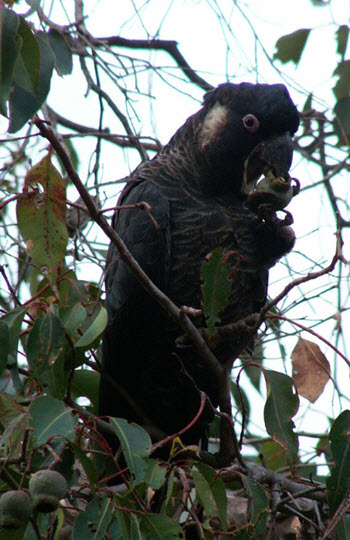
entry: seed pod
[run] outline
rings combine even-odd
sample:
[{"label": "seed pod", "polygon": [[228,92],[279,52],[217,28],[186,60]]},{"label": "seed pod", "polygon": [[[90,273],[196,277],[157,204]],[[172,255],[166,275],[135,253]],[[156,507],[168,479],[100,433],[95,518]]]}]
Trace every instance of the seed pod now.
[{"label": "seed pod", "polygon": [[31,498],[27,492],[19,490],[12,490],[3,494],[0,499],[0,526],[6,529],[18,529],[28,521],[32,512],[33,507]]},{"label": "seed pod", "polygon": [[[300,183],[297,179],[293,178],[276,177],[270,170],[265,177],[257,184],[254,191],[251,192],[248,197],[248,206],[253,212],[258,213],[258,208],[263,204],[269,204],[274,211],[283,210],[291,201],[293,197],[299,193],[300,189]],[[295,185],[292,185],[292,181],[294,181]]]},{"label": "seed pod", "polygon": [[60,500],[65,496],[67,489],[67,484],[65,479],[59,472],[50,470],[41,470],[34,474],[29,481],[29,491],[32,497],[34,507],[38,512],[47,513],[54,511],[58,506]]}]

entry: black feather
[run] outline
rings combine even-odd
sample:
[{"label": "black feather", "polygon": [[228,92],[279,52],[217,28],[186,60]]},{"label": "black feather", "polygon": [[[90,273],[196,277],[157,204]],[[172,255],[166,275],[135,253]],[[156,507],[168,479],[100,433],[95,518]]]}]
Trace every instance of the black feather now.
[{"label": "black feather", "polygon": [[[203,108],[190,117],[155,158],[140,165],[132,174],[120,197],[118,205],[131,205],[142,202],[149,203],[153,219],[140,208],[118,210],[113,219],[113,226],[133,255],[154,282],[177,305],[201,309],[200,266],[206,255],[217,247],[238,252],[243,257],[233,279],[229,304],[222,317],[222,324],[236,321],[259,310],[265,303],[269,268],[293,246],[294,238],[286,240],[279,230],[264,222],[245,206],[247,195],[244,190],[244,171],[247,160],[253,152],[255,169],[267,165],[256,159],[263,144],[290,146],[278,165],[288,171],[291,159],[291,143],[287,142],[298,128],[299,115],[283,85],[253,85],[245,83],[240,85],[224,84],[205,95]],[[139,284],[125,263],[119,259],[117,249],[112,244],[109,250],[106,269],[106,303],[109,319],[103,342],[103,369],[117,382],[114,386],[107,377],[102,377],[100,391],[100,414],[122,417],[145,424],[149,421],[167,434],[175,433],[189,423],[199,409],[201,389],[208,394],[215,406],[218,402],[217,386],[211,372],[192,347],[176,348],[175,341],[182,331]],[[213,413],[206,408],[197,424],[183,436],[184,443],[198,443]],[[239,339],[213,349],[221,363],[235,357],[240,349]],[[254,114],[261,127],[253,134],[246,131],[241,119],[247,114]],[[205,323],[200,317],[195,323],[199,326]]]}]

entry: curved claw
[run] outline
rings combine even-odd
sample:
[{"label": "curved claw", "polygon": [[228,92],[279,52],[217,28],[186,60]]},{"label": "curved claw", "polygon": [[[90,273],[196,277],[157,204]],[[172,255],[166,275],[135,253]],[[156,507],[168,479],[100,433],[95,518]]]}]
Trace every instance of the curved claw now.
[{"label": "curved claw", "polygon": [[293,224],[294,223],[294,219],[292,215],[289,211],[285,210],[281,210],[285,213],[285,216],[283,220],[279,220],[282,226],[289,226]]},{"label": "curved claw", "polygon": [[296,185],[292,186],[293,192],[293,197],[299,194],[300,190],[300,182],[299,180],[295,178],[291,178],[291,181],[294,181]]}]

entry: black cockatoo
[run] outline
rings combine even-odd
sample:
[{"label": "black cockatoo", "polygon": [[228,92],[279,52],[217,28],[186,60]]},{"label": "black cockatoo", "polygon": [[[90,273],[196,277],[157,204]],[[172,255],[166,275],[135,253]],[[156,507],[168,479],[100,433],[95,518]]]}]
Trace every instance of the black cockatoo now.
[{"label": "black cockatoo", "polygon": [[[145,202],[150,206],[150,214],[137,208],[118,209],[113,218],[113,226],[140,265],[158,287],[178,306],[187,306],[200,310],[202,301],[200,277],[200,268],[205,257],[217,247],[239,254],[240,262],[233,275],[230,299],[221,319],[222,324],[238,321],[244,317],[260,310],[266,299],[269,268],[293,247],[295,237],[287,227],[277,227],[275,222],[262,219],[247,206],[247,198],[263,173],[288,179],[292,158],[292,137],[299,125],[299,115],[284,85],[224,83],[205,95],[202,108],[188,119],[164,147],[152,160],[142,163],[131,175],[119,199],[119,206]],[[191,346],[176,347],[176,338],[184,332],[142,287],[124,262],[119,259],[117,249],[110,245],[106,268],[106,304],[109,320],[103,340],[103,369],[106,375],[101,377],[99,414],[120,417],[145,425],[149,422],[166,434],[177,433],[194,418],[200,406],[200,390],[208,395],[215,407],[219,401],[217,384],[209,367]],[[220,363],[230,363],[242,349],[238,337],[212,348]],[[197,444],[213,414],[205,409],[196,423],[181,437],[185,444]],[[192,321],[198,326],[205,326],[204,318],[198,317]],[[233,256],[231,265],[238,263]]]}]

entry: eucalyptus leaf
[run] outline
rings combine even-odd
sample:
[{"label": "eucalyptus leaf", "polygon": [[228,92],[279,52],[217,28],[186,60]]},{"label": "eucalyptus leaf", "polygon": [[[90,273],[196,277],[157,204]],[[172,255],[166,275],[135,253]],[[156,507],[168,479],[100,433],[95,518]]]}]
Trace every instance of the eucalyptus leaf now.
[{"label": "eucalyptus leaf", "polygon": [[302,53],[304,49],[311,30],[307,28],[303,29],[300,29],[290,34],[283,36],[277,41],[276,46],[276,51],[273,58],[279,60],[283,63],[288,63],[286,62],[291,61],[297,64],[299,63]]},{"label": "eucalyptus leaf", "polygon": [[11,10],[4,7],[0,7],[0,114],[7,116],[7,103],[11,88],[16,63],[22,43],[22,39],[18,33],[18,29],[20,21],[19,16]]},{"label": "eucalyptus leaf", "polygon": [[264,409],[264,416],[266,429],[273,439],[278,442],[282,446],[292,459],[296,460],[298,453],[298,437],[294,430],[295,426],[292,420],[299,408],[299,400],[294,387],[293,380],[285,374],[270,370],[263,369],[263,373],[265,378],[267,389],[267,397]]}]

